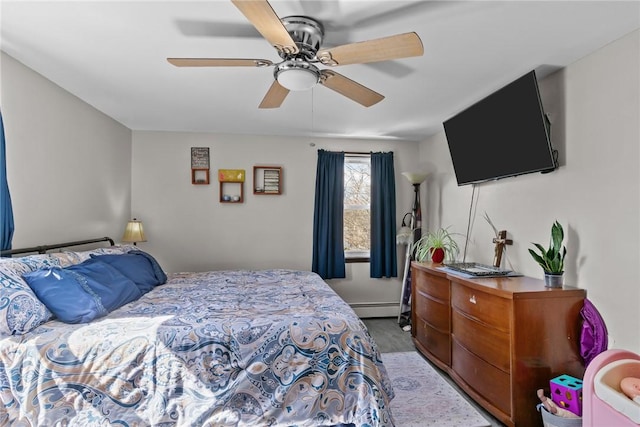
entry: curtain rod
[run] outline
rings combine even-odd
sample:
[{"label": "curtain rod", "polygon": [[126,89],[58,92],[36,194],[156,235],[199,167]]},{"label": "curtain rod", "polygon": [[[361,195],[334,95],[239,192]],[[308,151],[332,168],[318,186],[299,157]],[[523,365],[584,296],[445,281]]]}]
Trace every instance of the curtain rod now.
[{"label": "curtain rod", "polygon": [[[367,152],[346,151],[345,151],[340,151],[346,155],[359,156],[369,156],[374,153],[373,151]],[[392,152],[391,150],[390,152]]]}]

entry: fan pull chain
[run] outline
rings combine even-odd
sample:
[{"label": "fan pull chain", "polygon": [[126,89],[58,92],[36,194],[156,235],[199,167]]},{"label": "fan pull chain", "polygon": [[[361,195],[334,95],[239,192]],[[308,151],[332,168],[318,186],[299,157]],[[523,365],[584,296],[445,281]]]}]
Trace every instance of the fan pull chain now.
[{"label": "fan pull chain", "polygon": [[309,144],[310,147],[315,147],[315,142],[313,141],[314,135],[314,90],[312,87],[311,92],[311,110],[310,108],[311,114],[311,133],[310,137],[311,141]]}]

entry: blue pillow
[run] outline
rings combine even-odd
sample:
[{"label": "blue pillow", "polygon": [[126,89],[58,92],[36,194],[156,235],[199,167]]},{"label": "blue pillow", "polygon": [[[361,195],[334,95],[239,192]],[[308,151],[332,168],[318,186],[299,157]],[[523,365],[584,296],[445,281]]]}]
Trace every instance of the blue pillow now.
[{"label": "blue pillow", "polygon": [[143,294],[147,293],[155,286],[166,283],[167,277],[160,267],[156,260],[150,255],[142,251],[134,250],[125,254],[107,255],[91,255],[92,258],[109,264],[125,276],[133,281]]},{"label": "blue pillow", "polygon": [[134,283],[108,264],[91,259],[82,263],[65,268],[55,267],[46,268],[25,274],[23,277],[40,300],[58,319],[66,323],[85,323],[102,316],[119,307],[140,297],[141,293]]},{"label": "blue pillow", "polygon": [[80,264],[69,266],[66,270],[75,272],[87,278],[87,283],[92,291],[96,293],[101,299],[103,306],[110,312],[129,302],[136,300],[142,295],[136,285],[129,279],[111,266],[98,260],[93,259],[89,259]]}]

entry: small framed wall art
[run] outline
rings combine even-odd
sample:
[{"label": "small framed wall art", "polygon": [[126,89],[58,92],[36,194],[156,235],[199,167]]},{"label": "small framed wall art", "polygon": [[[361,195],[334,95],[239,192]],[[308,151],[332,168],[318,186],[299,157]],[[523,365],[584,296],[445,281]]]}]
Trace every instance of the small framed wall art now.
[{"label": "small framed wall art", "polygon": [[253,166],[253,193],[257,195],[282,195],[282,167],[278,166]]},{"label": "small framed wall art", "polygon": [[197,185],[208,185],[210,180],[209,175],[210,166],[209,147],[191,147],[191,172],[192,184]]},{"label": "small framed wall art", "polygon": [[218,169],[218,178],[220,186],[219,191],[220,203],[243,203],[244,199],[244,193],[245,171],[244,169]]}]

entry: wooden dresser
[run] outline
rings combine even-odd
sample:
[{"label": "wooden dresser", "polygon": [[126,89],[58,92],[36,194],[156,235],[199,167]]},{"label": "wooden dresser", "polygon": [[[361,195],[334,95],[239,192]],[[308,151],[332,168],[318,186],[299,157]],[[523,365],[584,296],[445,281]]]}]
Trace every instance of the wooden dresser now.
[{"label": "wooden dresser", "polygon": [[412,262],[412,336],[417,349],[436,365],[448,373],[455,382],[483,407],[508,426],[525,427],[542,425],[541,417],[535,408],[539,402],[535,391],[541,387],[548,391],[550,379],[562,374],[583,378],[584,366],[579,351],[580,329],[581,322],[580,313],[587,292],[576,288],[551,289],[544,286],[544,281],[527,277],[466,279],[446,272],[437,264]]}]

